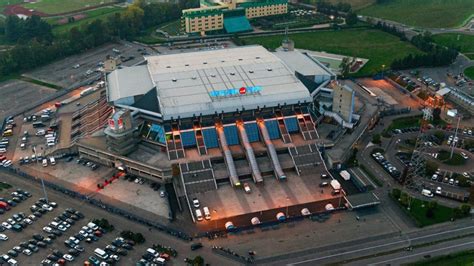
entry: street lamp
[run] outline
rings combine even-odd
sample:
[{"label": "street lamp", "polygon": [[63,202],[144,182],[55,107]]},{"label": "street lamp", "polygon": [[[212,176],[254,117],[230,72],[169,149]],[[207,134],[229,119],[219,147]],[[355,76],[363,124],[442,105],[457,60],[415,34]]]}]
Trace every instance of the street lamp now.
[{"label": "street lamp", "polygon": [[383,79],[384,75],[385,64],[382,64],[382,77]]},{"label": "street lamp", "polygon": [[457,137],[459,126],[461,118],[461,115],[459,113],[455,112],[448,111],[447,114],[447,115],[452,117],[455,118],[457,117],[458,119],[457,123],[453,140],[451,144],[450,160],[451,159],[452,159],[454,151],[455,144],[456,142],[454,141]]},{"label": "street lamp", "polygon": [[[44,195],[45,198],[47,203],[49,203],[48,197],[47,194],[44,183],[44,181],[43,177],[40,177],[43,191]],[[35,157],[37,168],[39,166],[37,154],[36,150],[36,146],[37,145],[33,146],[33,150],[35,155]]]},{"label": "street lamp", "polygon": [[[215,229],[217,232],[217,219],[215,219]],[[215,208],[213,211],[215,215],[217,215],[217,211]]]},{"label": "street lamp", "polygon": [[286,218],[288,218],[288,217],[289,213],[288,215],[289,209],[289,202],[290,200],[288,196],[286,198],[287,202],[286,207]]}]

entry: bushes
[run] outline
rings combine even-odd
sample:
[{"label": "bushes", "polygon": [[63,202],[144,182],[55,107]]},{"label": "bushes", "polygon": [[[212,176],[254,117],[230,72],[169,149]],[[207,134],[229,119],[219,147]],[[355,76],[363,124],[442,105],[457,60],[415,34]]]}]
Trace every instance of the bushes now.
[{"label": "bushes", "polygon": [[113,225],[109,223],[110,222],[106,219],[102,218],[103,219],[94,219],[91,221],[108,232],[110,232],[114,230],[115,229]]},{"label": "bushes", "polygon": [[145,242],[146,241],[144,237],[141,233],[134,233],[130,231],[126,230],[127,231],[122,231],[119,235],[125,239],[131,240],[138,244],[141,244]]}]

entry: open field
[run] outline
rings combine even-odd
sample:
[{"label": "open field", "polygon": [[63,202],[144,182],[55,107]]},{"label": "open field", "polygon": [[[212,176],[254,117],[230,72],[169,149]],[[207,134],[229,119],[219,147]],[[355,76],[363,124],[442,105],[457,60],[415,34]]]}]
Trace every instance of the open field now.
[{"label": "open field", "polygon": [[8,5],[21,3],[24,1],[20,0],[0,0],[0,12],[2,12],[5,6]]},{"label": "open field", "polygon": [[[317,51],[322,51],[349,56],[353,56],[370,59],[369,61],[356,75],[360,76],[369,75],[381,70],[383,65],[389,66],[396,59],[402,58],[409,54],[421,53],[418,49],[409,43],[400,41],[399,38],[384,32],[372,29],[347,29],[349,30],[329,31],[324,31],[307,33],[291,34],[289,36],[295,43],[295,48]],[[260,44],[264,46],[268,49],[274,49],[280,46],[284,36],[281,35],[244,38],[245,44]]]},{"label": "open field", "polygon": [[66,18],[50,18],[46,20],[53,26],[53,33],[56,35],[61,34],[68,33],[71,28],[76,27],[80,27],[83,25],[90,23],[95,20],[98,19],[105,21],[108,17],[113,15],[113,14],[122,12],[125,9],[118,7],[113,7],[109,6],[109,7],[98,8],[93,10],[82,12],[80,13],[86,17],[74,22],[64,24],[60,24],[60,20]]},{"label": "open field", "polygon": [[418,27],[436,28],[451,27],[458,27],[467,19],[472,15],[474,15],[474,5],[472,0],[394,0],[384,4],[376,4],[360,10],[360,14],[391,20]]},{"label": "open field", "polygon": [[466,68],[464,72],[465,75],[472,80],[474,80],[474,66],[472,66],[467,68]]},{"label": "open field", "polygon": [[25,8],[32,9],[48,14],[57,14],[70,12],[103,4],[112,3],[116,1],[110,0],[66,0],[68,1],[60,0],[41,0],[36,3],[28,3],[23,5]]},{"label": "open field", "polygon": [[449,33],[445,33],[447,34],[442,34],[434,35],[433,37],[436,43],[445,46],[459,48],[461,53],[462,53],[468,57],[472,60],[474,60],[474,36],[472,35],[463,34]]}]

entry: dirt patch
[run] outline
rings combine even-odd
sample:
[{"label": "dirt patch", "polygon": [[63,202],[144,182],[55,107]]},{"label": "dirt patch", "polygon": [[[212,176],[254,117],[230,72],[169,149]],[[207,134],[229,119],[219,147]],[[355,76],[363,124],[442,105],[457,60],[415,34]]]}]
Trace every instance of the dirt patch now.
[{"label": "dirt patch", "polygon": [[83,19],[87,17],[87,15],[85,14],[79,14],[69,17],[65,17],[58,20],[57,22],[59,25],[63,25],[68,23],[69,22],[69,18],[74,18],[74,21],[78,21]]},{"label": "dirt patch", "polygon": [[17,5],[9,5],[5,6],[4,12],[2,12],[6,15],[24,15],[30,17],[28,16],[36,15],[41,16],[43,17],[48,15],[48,14],[31,9],[28,9],[24,7],[20,4],[15,4]]}]

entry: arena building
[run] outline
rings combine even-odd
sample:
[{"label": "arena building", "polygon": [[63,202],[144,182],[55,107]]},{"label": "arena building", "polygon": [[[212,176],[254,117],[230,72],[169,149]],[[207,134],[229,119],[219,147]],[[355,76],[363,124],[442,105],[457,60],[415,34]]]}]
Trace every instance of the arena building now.
[{"label": "arena building", "polygon": [[[115,70],[107,75],[107,97],[115,112],[105,132],[107,141],[88,139],[78,144],[81,156],[121,168],[155,181],[173,182],[177,196],[185,202],[194,220],[199,221],[192,204],[193,198],[199,198],[201,205],[212,209],[213,225],[221,227],[232,217],[238,226],[244,225],[257,215],[262,222],[273,218],[276,211],[286,205],[286,215],[300,215],[303,208],[315,213],[329,203],[336,207],[344,204],[343,195],[337,193],[330,187],[320,187],[320,179],[328,175],[319,150],[320,140],[315,129],[314,98],[311,94],[335,79],[335,75],[311,57],[297,51],[281,51],[272,53],[259,45],[234,48],[152,56],[146,57],[146,64]],[[261,194],[268,194],[273,200],[259,198]],[[259,190],[254,193],[243,193],[249,190]],[[133,137],[139,141],[130,141]]]}]

